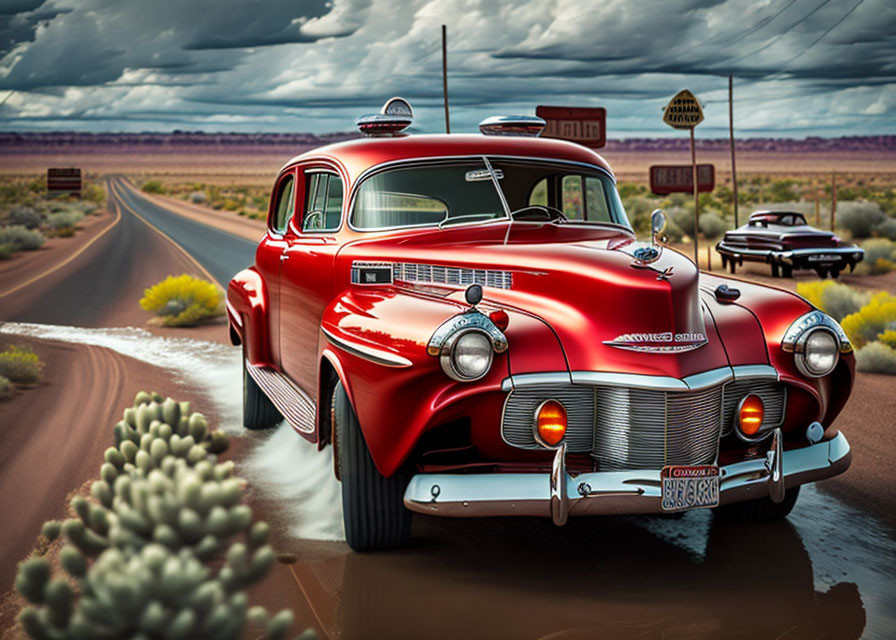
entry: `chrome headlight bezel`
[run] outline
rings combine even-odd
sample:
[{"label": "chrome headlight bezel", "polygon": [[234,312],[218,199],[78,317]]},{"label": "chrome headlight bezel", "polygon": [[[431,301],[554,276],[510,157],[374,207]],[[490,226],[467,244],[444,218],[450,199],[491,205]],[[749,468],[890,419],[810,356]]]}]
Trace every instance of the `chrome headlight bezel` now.
[{"label": "chrome headlight bezel", "polygon": [[[466,382],[482,379],[490,371],[494,358],[494,352],[491,339],[487,332],[477,328],[469,328],[452,333],[443,343],[440,354],[440,365],[445,373],[455,381]],[[461,371],[456,362],[456,353],[459,342],[465,335],[478,334],[483,336],[489,346],[487,363],[480,373],[470,376]]]},{"label": "chrome headlight bezel", "polygon": [[[801,316],[791,324],[785,333],[781,346],[784,351],[794,353],[795,364],[800,373],[810,378],[820,378],[830,374],[837,366],[840,354],[852,352],[853,348],[844,331],[834,319],[819,310],[815,310]],[[823,331],[830,334],[835,343],[836,355],[830,369],[820,373],[812,371],[807,362],[806,346],[810,337],[817,331]]]}]

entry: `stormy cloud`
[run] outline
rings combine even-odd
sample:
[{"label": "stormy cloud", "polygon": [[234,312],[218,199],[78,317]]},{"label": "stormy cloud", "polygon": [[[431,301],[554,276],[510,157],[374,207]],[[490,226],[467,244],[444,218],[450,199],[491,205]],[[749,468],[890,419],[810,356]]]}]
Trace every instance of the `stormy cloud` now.
[{"label": "stormy cloud", "polygon": [[10,0],[0,8],[0,89],[14,92],[0,109],[0,129],[168,130],[172,128],[250,131],[327,131],[351,129],[356,115],[375,110],[391,95],[405,95],[418,111],[417,129],[437,132],[441,127],[440,24],[447,24],[449,36],[449,90],[454,128],[472,130],[480,119],[494,113],[532,113],[537,103],[606,106],[610,137],[675,134],[660,123],[661,108],[678,89],[689,87],[706,106],[705,135],[722,135],[727,128],[727,75],[734,75],[738,128],[746,135],[841,135],[892,132],[896,123],[896,6],[888,0],[673,0],[662,1],[484,0],[270,0],[248,4],[239,0],[44,0]]}]

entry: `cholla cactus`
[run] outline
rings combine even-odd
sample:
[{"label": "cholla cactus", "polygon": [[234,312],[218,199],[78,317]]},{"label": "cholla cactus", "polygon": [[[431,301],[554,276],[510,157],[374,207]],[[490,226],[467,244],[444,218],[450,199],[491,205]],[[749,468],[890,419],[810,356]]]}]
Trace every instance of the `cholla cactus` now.
[{"label": "cholla cactus", "polygon": [[[106,450],[98,481],[91,484],[91,500],[78,495],[71,502],[76,518],[44,524],[43,535],[52,540],[61,534],[66,540],[58,559],[68,578],[53,578],[49,562],[43,558],[31,558],[21,564],[15,587],[32,604],[19,615],[27,634],[36,639],[145,637],[150,638],[240,638],[248,623],[262,630],[265,638],[281,638],[293,624],[292,612],[285,610],[271,617],[263,607],[249,607],[244,589],[264,577],[276,559],[267,541],[269,527],[263,522],[253,522],[251,508],[241,503],[245,482],[233,475],[233,462],[217,463],[215,454],[227,448],[226,436],[210,429],[203,415],[191,411],[190,405],[141,391],[114,430],[117,445]],[[224,558],[212,566],[204,564],[214,558]]]}]

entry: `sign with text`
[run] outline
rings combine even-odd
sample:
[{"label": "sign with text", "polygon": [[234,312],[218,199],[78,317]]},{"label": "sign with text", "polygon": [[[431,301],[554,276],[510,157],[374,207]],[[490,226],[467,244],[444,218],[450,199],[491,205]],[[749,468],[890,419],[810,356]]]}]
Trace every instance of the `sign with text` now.
[{"label": "sign with text", "polygon": [[535,115],[545,120],[546,126],[540,137],[555,138],[571,141],[592,148],[600,148],[606,144],[606,108],[585,108],[546,106],[537,106]]},{"label": "sign with text", "polygon": [[[689,165],[652,165],[650,169],[650,190],[657,195],[664,195],[677,192],[684,193],[693,193],[693,167]],[[715,184],[714,164],[698,164],[697,171],[698,192],[713,192]]]},{"label": "sign with text", "polygon": [[690,129],[695,127],[703,121],[704,117],[701,105],[695,96],[689,91],[685,89],[676,94],[665,108],[663,117],[663,121],[668,125],[674,128],[681,129]]},{"label": "sign with text", "polygon": [[81,168],[49,168],[47,171],[47,190],[59,192],[80,192],[82,187]]}]

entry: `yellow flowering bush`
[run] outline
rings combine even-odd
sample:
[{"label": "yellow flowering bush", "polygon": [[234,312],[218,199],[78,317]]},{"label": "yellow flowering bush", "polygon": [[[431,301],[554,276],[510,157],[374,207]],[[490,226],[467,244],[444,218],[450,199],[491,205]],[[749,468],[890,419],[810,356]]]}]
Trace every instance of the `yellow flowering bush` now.
[{"label": "yellow flowering bush", "polygon": [[184,274],[179,276],[170,276],[161,282],[146,290],[140,302],[141,308],[158,315],[162,324],[166,326],[193,326],[203,321],[223,314],[223,294],[213,283]]},{"label": "yellow flowering bush", "polygon": [[896,329],[896,297],[886,292],[880,292],[872,296],[870,302],[858,311],[843,318],[841,325],[855,347],[860,348],[867,343],[874,341],[883,333]]},{"label": "yellow flowering bush", "polygon": [[820,280],[797,284],[797,292],[818,308],[830,315],[839,322],[845,317],[858,311],[869,302],[871,296],[867,293],[830,280]]},{"label": "yellow flowering bush", "polygon": [[35,383],[40,381],[43,365],[38,356],[30,348],[11,345],[4,352],[0,353],[0,376],[13,382],[24,383]]},{"label": "yellow flowering bush", "polygon": [[878,341],[896,350],[896,329],[891,329],[886,331],[885,331],[878,336]]}]

